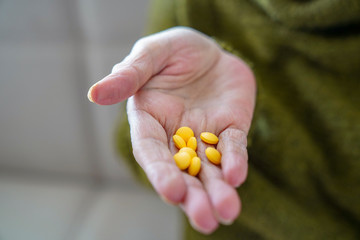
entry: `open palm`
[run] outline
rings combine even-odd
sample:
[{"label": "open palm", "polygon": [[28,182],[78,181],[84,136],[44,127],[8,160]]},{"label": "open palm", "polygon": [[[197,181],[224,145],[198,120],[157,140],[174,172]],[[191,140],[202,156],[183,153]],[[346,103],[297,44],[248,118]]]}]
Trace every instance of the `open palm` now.
[{"label": "open palm", "polygon": [[[96,84],[89,90],[89,98],[96,103],[105,105],[117,103],[128,99],[127,110],[131,131],[131,136],[135,159],[144,170],[155,189],[164,200],[181,206],[194,228],[204,233],[209,233],[215,230],[219,223],[231,223],[240,213],[240,200],[234,188],[238,186],[245,180],[247,172],[247,162],[246,139],[251,122],[255,100],[255,80],[249,68],[237,57],[221,50],[211,39],[204,35],[188,28],[178,27],[138,40],[129,56],[120,63],[114,66],[112,73]],[[172,141],[172,136],[180,126],[188,126],[193,129],[196,137],[205,131],[212,132],[219,136],[217,148],[222,154],[222,166],[216,166],[208,162],[204,153],[207,145],[199,141],[197,152],[202,161],[202,167],[198,177],[191,176],[177,169],[172,157],[176,150]]]}]

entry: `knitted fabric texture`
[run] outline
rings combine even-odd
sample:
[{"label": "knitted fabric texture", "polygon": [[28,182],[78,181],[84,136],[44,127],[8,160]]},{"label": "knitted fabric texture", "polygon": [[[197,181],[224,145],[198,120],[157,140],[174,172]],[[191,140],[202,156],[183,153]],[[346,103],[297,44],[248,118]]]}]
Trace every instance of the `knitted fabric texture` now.
[{"label": "knitted fabric texture", "polygon": [[[242,203],[242,212],[236,221],[230,226],[222,226],[211,235],[205,236],[195,231],[186,223],[185,239],[199,240],[204,239],[274,239],[278,240],[301,239],[360,239],[360,23],[360,1],[356,0],[178,0],[167,1],[158,0],[153,2],[149,33],[155,32],[174,26],[189,26],[213,37],[229,50],[248,61],[256,77],[258,89],[257,102],[254,118],[249,136],[249,172],[248,179],[238,190]],[[132,157],[128,126],[126,120],[120,123],[116,136],[118,148],[137,176],[147,179]]]}]

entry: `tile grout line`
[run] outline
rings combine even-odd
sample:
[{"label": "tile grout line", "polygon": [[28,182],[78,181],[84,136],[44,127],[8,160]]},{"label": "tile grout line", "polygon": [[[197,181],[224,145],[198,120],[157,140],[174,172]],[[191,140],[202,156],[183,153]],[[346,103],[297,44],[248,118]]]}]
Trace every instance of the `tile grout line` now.
[{"label": "tile grout line", "polygon": [[86,220],[99,196],[99,192],[104,184],[104,180],[103,170],[99,160],[100,158],[98,145],[96,139],[96,134],[94,130],[95,124],[94,116],[91,111],[90,104],[82,100],[82,98],[86,98],[86,94],[84,92],[86,80],[89,74],[86,57],[86,43],[84,35],[84,30],[79,17],[80,12],[79,9],[79,1],[73,1],[69,0],[64,2],[68,14],[67,15],[72,41],[71,47],[73,48],[74,56],[74,67],[76,64],[75,73],[76,79],[74,84],[79,95],[83,94],[83,96],[79,96],[78,106],[82,122],[83,139],[85,144],[85,148],[88,153],[88,162],[90,166],[91,175],[87,194],[84,195],[83,200],[75,212],[68,229],[64,233],[64,240],[74,239],[78,239]]},{"label": "tile grout line", "polygon": [[76,78],[75,87],[79,95],[83,94],[78,101],[79,108],[83,129],[82,129],[85,148],[89,154],[88,153],[88,158],[93,181],[96,183],[104,181],[103,170],[99,161],[100,157],[99,152],[99,148],[96,139],[96,134],[94,130],[95,122],[93,114],[91,114],[90,103],[84,102],[80,99],[88,97],[83,91],[89,86],[84,86],[88,73],[86,55],[86,43],[82,25],[81,27],[81,22],[78,16],[80,13],[78,9],[78,1],[73,1],[69,0],[65,2],[68,14],[67,17],[69,20],[69,26],[72,38],[72,46],[74,54],[74,62],[76,66],[75,71]]},{"label": "tile grout line", "polygon": [[67,230],[64,234],[64,240],[75,240],[79,239],[82,230],[86,220],[91,212],[92,206],[94,206],[99,198],[100,193],[102,189],[102,187],[100,186],[96,186],[96,184],[91,184],[93,185],[90,185],[88,190],[86,194],[83,196],[83,200],[79,206],[71,219],[71,221]]}]

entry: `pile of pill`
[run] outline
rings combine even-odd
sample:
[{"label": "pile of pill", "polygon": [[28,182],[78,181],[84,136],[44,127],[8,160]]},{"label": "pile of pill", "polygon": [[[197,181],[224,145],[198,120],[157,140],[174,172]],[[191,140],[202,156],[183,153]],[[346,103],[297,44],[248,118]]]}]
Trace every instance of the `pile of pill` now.
[{"label": "pile of pill", "polygon": [[[189,175],[195,176],[199,173],[201,166],[201,159],[198,157],[196,152],[197,148],[197,141],[195,137],[192,129],[188,127],[180,127],[176,132],[173,137],[173,141],[175,145],[179,150],[173,157],[178,168],[182,170],[188,170]],[[207,156],[208,160],[214,164],[221,164],[221,154],[213,147],[207,147],[205,151],[205,155]],[[214,145],[218,143],[218,137],[212,133],[208,132],[203,132],[200,136],[201,140],[206,143]]]}]

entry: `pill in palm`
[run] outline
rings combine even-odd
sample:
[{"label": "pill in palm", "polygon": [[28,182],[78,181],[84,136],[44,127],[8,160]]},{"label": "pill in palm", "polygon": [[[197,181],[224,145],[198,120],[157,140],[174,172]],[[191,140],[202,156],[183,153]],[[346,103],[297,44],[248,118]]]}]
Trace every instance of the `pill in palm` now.
[{"label": "pill in palm", "polygon": [[185,147],[181,148],[179,152],[187,152],[190,156],[192,158],[197,156],[197,154],[192,148],[188,147]]},{"label": "pill in palm", "polygon": [[[201,159],[198,157],[196,152],[198,143],[196,138],[192,129],[188,127],[180,127],[176,132],[176,133],[173,137],[173,141],[175,145],[179,150],[173,157],[177,166],[181,170],[187,170],[188,174],[192,176],[197,176],[201,168]],[[221,163],[221,156],[220,152],[213,147],[209,147],[205,150],[205,154],[210,162],[217,165]],[[203,132],[200,136],[203,142],[210,144],[218,144],[218,137],[212,133],[208,132]]]},{"label": "pill in palm", "polygon": [[176,131],[176,135],[177,135],[183,138],[183,140],[187,143],[190,137],[194,137],[194,133],[192,129],[188,127],[184,126],[185,127],[181,127]]},{"label": "pill in palm", "polygon": [[212,147],[208,147],[207,149],[206,147],[205,153],[208,159],[208,160],[214,164],[220,164],[221,160],[221,156],[220,152],[216,150],[216,149]]},{"label": "pill in palm", "polygon": [[187,147],[189,147],[193,149],[195,152],[197,148],[197,141],[195,137],[190,137],[187,143]]},{"label": "pill in palm", "polygon": [[192,176],[196,176],[199,172],[201,167],[201,161],[199,157],[193,157],[191,160],[190,165],[188,169],[188,173]]},{"label": "pill in palm", "polygon": [[177,152],[173,157],[175,161],[175,162],[179,169],[184,170],[189,167],[191,160],[191,159],[190,155],[186,152]]},{"label": "pill in palm", "polygon": [[181,137],[178,135],[174,135],[173,138],[174,143],[177,148],[180,149],[187,146],[186,145],[186,144],[182,137]]},{"label": "pill in palm", "polygon": [[205,143],[212,144],[217,144],[218,142],[218,138],[215,134],[208,132],[205,132],[201,133],[200,137]]}]

